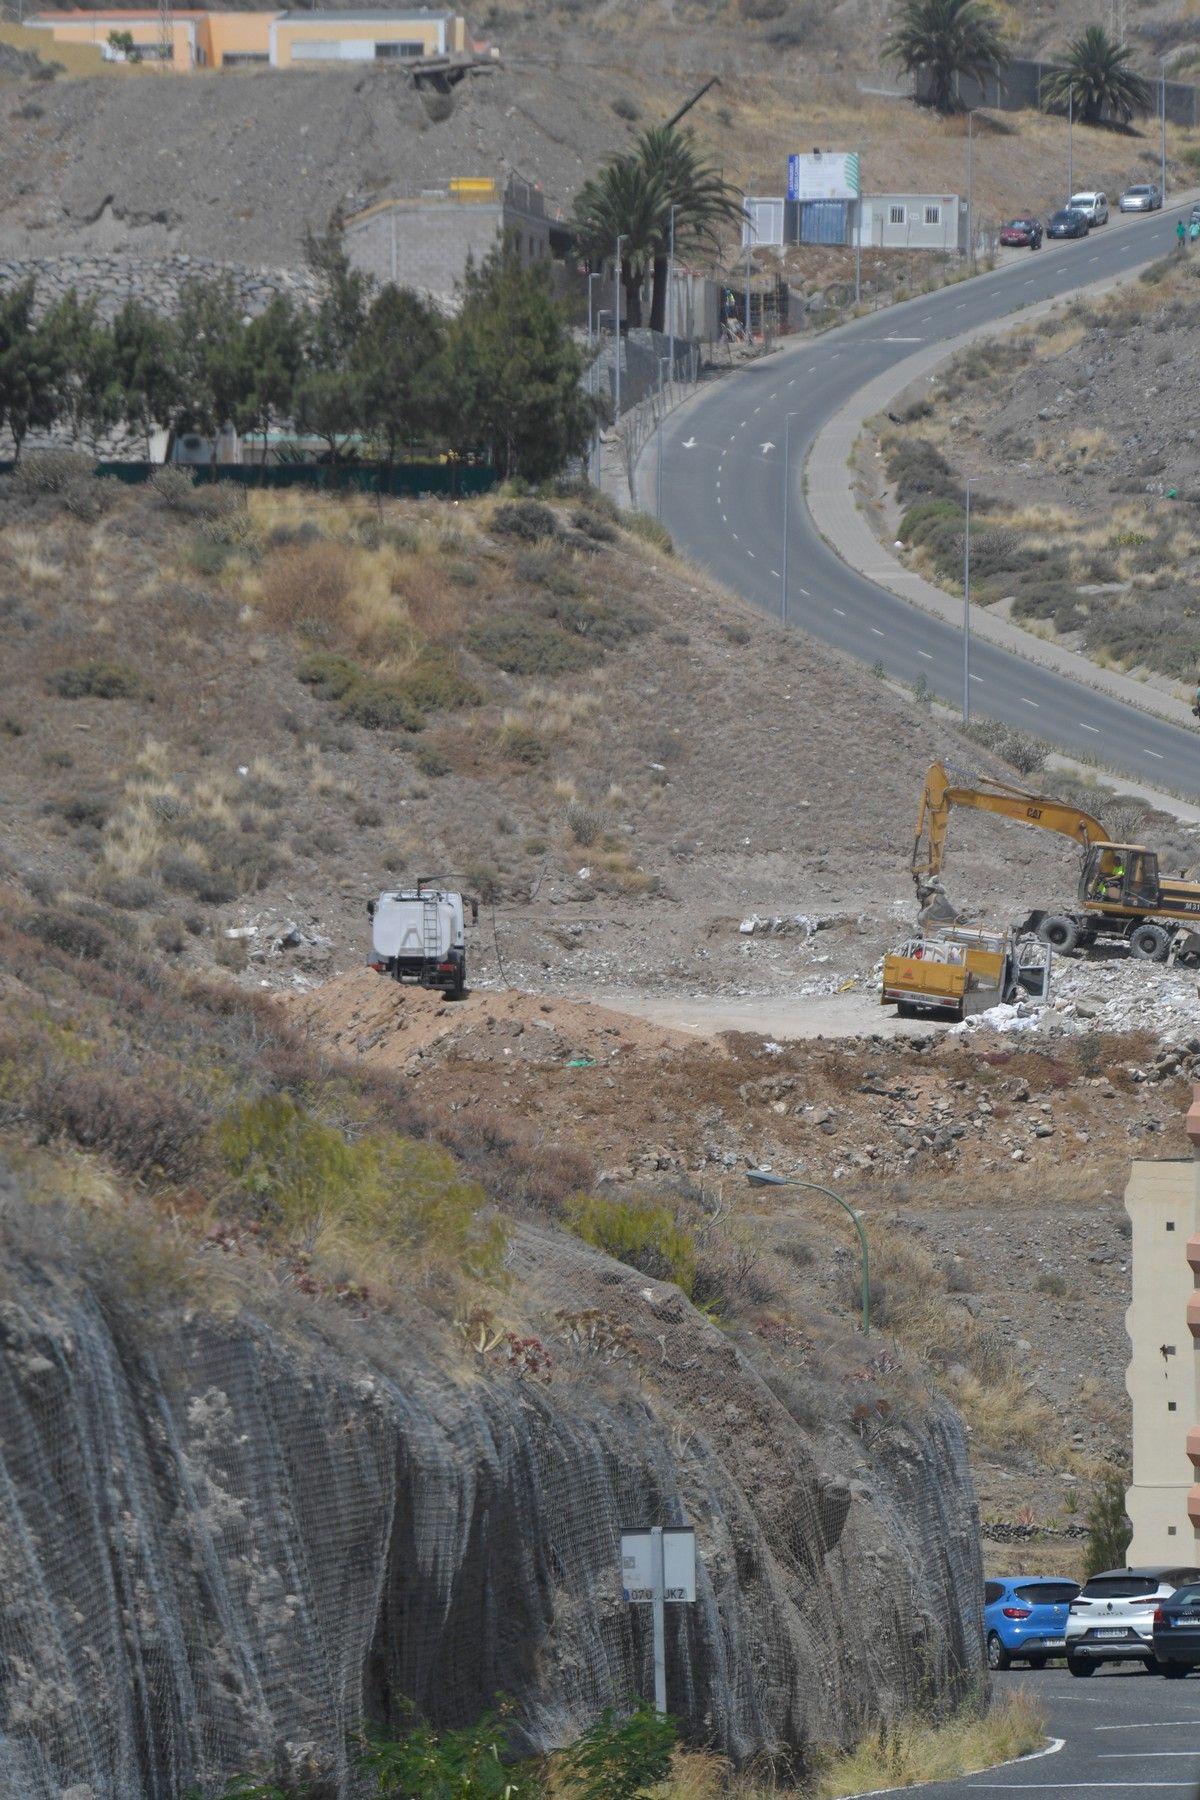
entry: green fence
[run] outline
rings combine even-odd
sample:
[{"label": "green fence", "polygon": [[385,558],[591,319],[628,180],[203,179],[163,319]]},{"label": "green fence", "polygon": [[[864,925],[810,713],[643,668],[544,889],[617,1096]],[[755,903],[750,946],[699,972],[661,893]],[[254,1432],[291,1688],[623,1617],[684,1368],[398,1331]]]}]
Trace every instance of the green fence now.
[{"label": "green fence", "polygon": [[[409,463],[388,468],[377,465],[350,465],[338,466],[306,464],[261,466],[245,465],[216,465],[215,479],[249,488],[285,489],[298,487],[339,492],[357,491],[410,497],[428,494],[456,497],[485,493],[496,487],[499,478],[495,467],[472,465]],[[131,484],[143,483],[165,465],[142,462],[99,462],[95,472]],[[197,467],[194,471],[198,484],[214,479],[213,467]],[[12,462],[0,462],[0,474],[9,473],[14,466]]]}]

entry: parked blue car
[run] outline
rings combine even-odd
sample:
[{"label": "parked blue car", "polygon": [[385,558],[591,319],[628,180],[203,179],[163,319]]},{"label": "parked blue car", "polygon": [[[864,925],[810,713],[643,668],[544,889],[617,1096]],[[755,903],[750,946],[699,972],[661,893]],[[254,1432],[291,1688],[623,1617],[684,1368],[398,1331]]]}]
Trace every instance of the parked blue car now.
[{"label": "parked blue car", "polygon": [[1065,1630],[1070,1603],[1080,1591],[1080,1583],[1064,1578],[1019,1575],[989,1581],[985,1584],[984,1615],[988,1668],[998,1672],[1008,1668],[1013,1661],[1023,1661],[1033,1668],[1041,1668],[1049,1657],[1062,1657],[1065,1653]]}]

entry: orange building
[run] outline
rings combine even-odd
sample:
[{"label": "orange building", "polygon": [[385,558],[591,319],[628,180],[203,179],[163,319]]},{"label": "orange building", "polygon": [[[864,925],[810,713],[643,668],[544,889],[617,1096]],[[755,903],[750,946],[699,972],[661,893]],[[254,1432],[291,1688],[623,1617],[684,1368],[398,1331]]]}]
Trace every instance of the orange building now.
[{"label": "orange building", "polygon": [[183,72],[257,65],[287,68],[335,62],[402,61],[466,51],[469,47],[465,18],[446,12],[415,7],[409,10],[243,12],[172,9],[165,17],[156,9],[123,9],[106,12],[77,10],[32,15],[26,22],[29,28],[49,32],[57,45],[80,44],[97,48],[105,60]]}]

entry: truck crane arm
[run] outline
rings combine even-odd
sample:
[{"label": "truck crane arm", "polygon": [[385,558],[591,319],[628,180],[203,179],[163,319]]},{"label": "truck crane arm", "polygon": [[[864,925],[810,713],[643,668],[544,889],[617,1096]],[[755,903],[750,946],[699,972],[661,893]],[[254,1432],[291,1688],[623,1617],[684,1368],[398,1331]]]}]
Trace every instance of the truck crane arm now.
[{"label": "truck crane arm", "polygon": [[920,801],[911,865],[918,886],[938,876],[943,864],[950,811],[954,806],[982,810],[1068,836],[1084,849],[1094,843],[1109,841],[1102,823],[1077,807],[986,777],[978,777],[975,786],[955,786],[943,764],[935,761],[927,771]]}]

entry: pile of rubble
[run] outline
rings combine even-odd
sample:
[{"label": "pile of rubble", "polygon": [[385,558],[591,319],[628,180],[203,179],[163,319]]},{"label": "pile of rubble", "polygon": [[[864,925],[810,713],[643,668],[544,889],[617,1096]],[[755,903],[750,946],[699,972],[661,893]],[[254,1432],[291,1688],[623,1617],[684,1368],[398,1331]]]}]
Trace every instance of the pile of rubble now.
[{"label": "pile of rubble", "polygon": [[1156,965],[1124,958],[1102,961],[1055,958],[1050,1002],[1042,1008],[1028,1004],[1002,1005],[973,1016],[954,1030],[1080,1034],[1088,1031],[1121,1032],[1151,1030],[1167,1044],[1185,1043],[1195,1035],[1200,1049],[1200,1002],[1195,973],[1169,965]]}]

